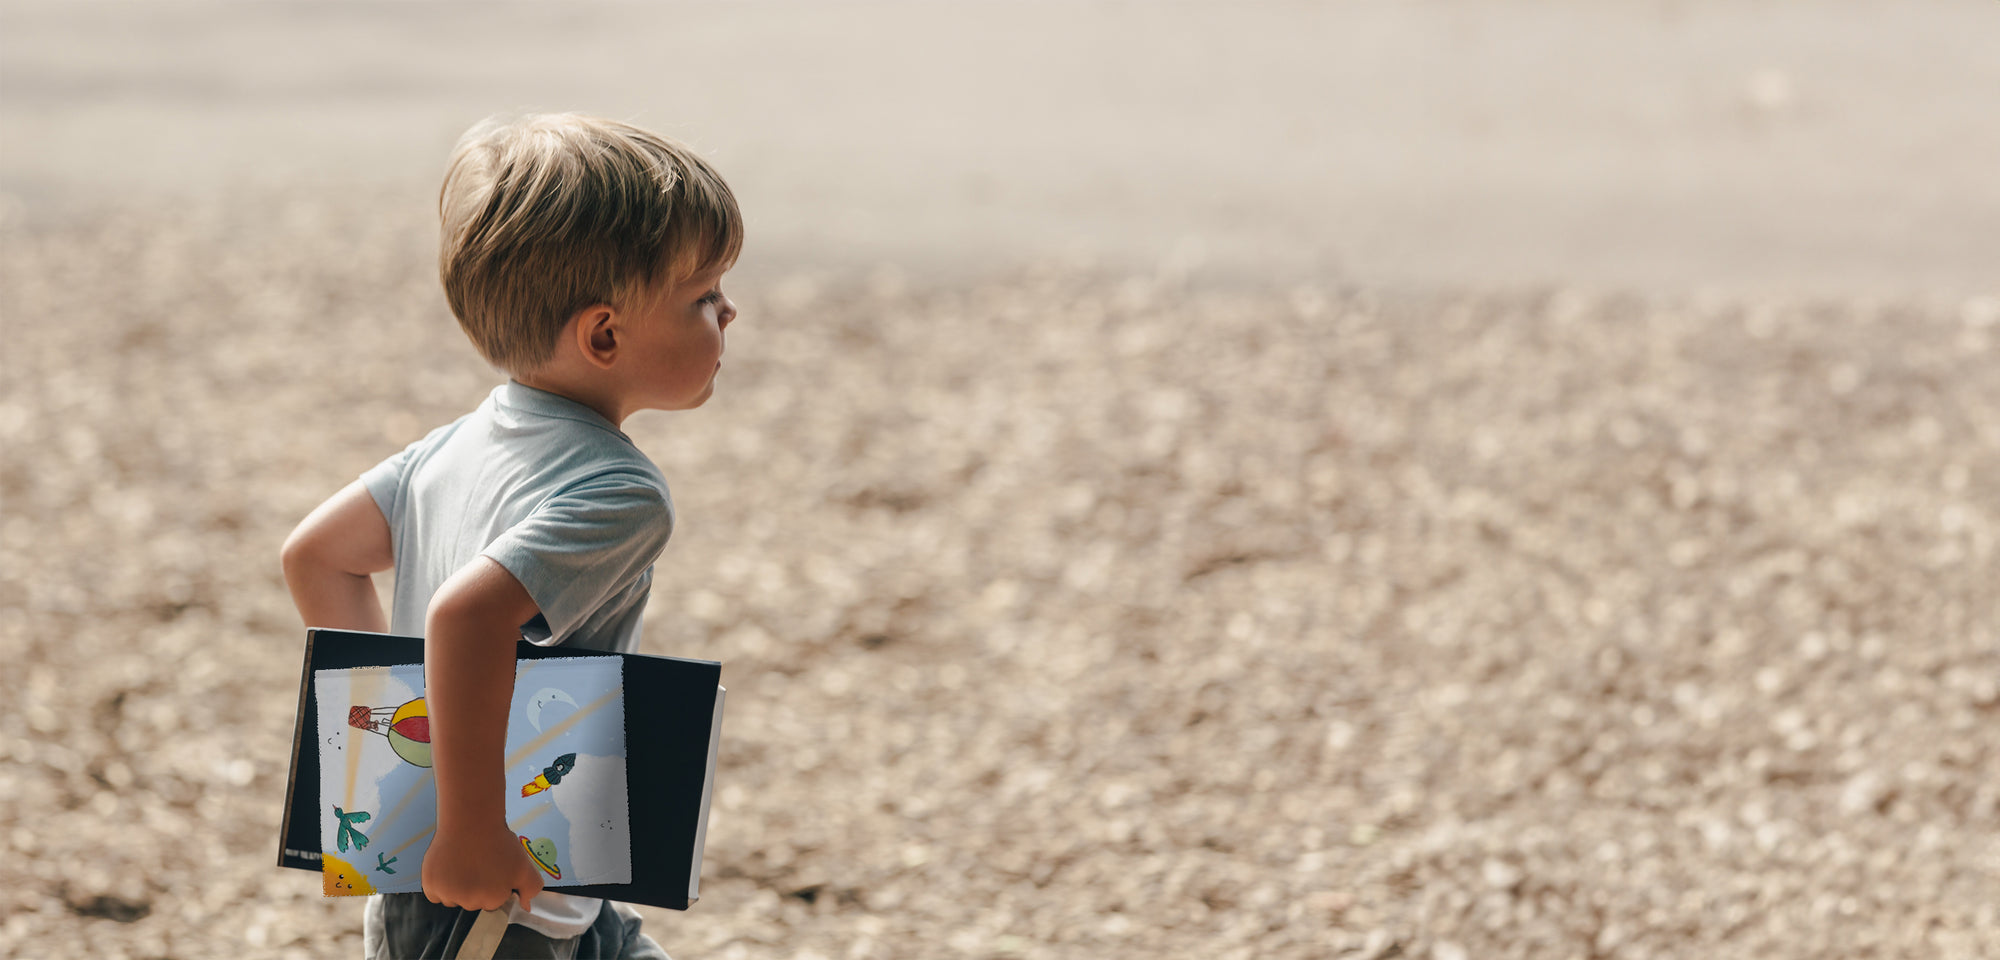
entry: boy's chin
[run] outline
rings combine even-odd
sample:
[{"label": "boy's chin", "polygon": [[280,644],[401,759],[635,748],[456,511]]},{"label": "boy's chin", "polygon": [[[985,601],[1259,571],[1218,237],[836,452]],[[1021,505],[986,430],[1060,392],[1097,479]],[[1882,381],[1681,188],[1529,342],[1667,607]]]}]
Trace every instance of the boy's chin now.
[{"label": "boy's chin", "polygon": [[699,393],[690,398],[681,399],[671,403],[651,408],[671,412],[678,412],[696,409],[704,405],[714,395],[714,386],[712,382]]}]

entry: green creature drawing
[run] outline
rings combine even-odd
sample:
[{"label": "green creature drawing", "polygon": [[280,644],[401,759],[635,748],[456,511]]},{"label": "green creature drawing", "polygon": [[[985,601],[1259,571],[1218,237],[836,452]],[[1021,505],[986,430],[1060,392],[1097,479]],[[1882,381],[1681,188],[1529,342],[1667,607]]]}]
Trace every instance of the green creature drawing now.
[{"label": "green creature drawing", "polygon": [[337,837],[337,849],[345,853],[351,846],[358,851],[368,845],[369,838],[354,825],[370,820],[371,814],[367,812],[348,813],[335,805],[334,812],[339,822]]}]

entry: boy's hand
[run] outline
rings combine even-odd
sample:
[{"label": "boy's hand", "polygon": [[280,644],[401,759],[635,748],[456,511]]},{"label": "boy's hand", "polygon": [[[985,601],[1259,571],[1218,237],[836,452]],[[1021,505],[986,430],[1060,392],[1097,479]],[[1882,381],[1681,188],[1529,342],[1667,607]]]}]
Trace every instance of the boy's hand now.
[{"label": "boy's hand", "polygon": [[517,838],[504,824],[496,828],[478,831],[476,835],[460,836],[438,830],[421,866],[422,886],[427,899],[445,906],[476,910],[491,910],[504,906],[510,894],[518,893],[522,907],[528,909],[531,898],[543,890],[544,878]]}]

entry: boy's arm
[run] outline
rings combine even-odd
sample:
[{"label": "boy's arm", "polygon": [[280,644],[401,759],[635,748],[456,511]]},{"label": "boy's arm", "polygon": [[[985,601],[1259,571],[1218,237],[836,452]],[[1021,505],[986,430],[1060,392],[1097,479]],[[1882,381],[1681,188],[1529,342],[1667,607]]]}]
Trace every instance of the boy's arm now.
[{"label": "boy's arm", "polygon": [[394,566],[392,536],[385,517],[364,485],[358,479],[325,501],[308,515],[287,539],[280,553],[284,575],[293,600],[307,627],[384,632],[387,624],[370,575]]},{"label": "boy's arm", "polygon": [[503,758],[520,626],[538,614],[536,603],[517,579],[496,561],[481,555],[441,585],[428,610],[425,634],[425,691],[431,727],[433,765],[437,786],[438,828],[422,866],[422,884],[427,898],[440,904],[478,910],[498,909],[516,891],[524,907],[543,888],[542,876],[505,820],[506,785]]}]

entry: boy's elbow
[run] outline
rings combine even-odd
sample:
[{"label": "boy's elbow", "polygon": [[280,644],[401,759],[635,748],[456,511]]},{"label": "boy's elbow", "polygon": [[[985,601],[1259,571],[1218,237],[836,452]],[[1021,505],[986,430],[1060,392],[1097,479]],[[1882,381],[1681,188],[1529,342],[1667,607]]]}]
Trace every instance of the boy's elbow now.
[{"label": "boy's elbow", "polygon": [[287,584],[294,587],[342,575],[351,576],[366,576],[364,572],[352,569],[353,564],[345,562],[337,544],[328,539],[328,528],[304,522],[286,538],[279,551],[279,561]]},{"label": "boy's elbow", "polygon": [[357,481],[322,503],[298,524],[280,547],[279,559],[288,581],[296,583],[300,577],[311,578],[334,574],[361,578],[393,566],[393,540],[385,519],[367,490]]},{"label": "boy's elbow", "polygon": [[315,545],[305,526],[301,525],[289,534],[279,549],[279,561],[286,581],[291,584],[297,584],[314,565]]}]

